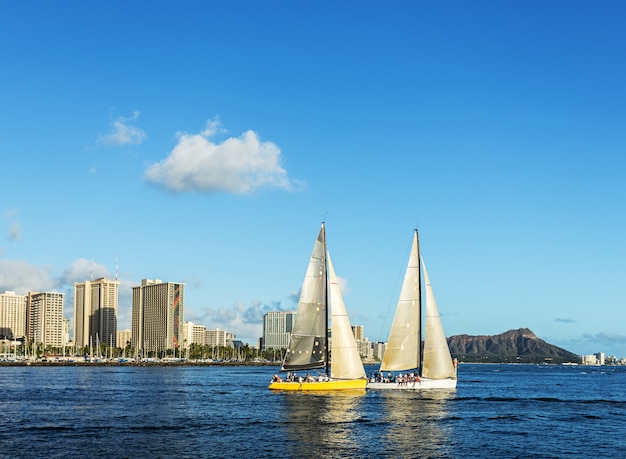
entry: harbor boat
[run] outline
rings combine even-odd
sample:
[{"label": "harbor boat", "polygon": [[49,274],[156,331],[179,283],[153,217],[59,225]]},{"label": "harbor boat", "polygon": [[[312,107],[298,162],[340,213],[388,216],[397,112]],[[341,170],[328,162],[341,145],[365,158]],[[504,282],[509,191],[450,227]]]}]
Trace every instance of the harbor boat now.
[{"label": "harbor boat", "polygon": [[[317,391],[362,390],[366,388],[367,380],[365,371],[361,361],[334,270],[326,245],[325,223],[322,223],[310,259],[302,286],[300,298],[289,344],[280,372],[287,372],[286,376],[274,375],[268,388],[272,390],[291,391]],[[329,320],[331,333],[330,349],[328,343],[328,326]],[[317,374],[312,373],[317,369]]]},{"label": "harbor boat", "polygon": [[[367,389],[421,390],[428,389],[455,389],[457,382],[457,362],[452,360],[424,261],[420,254],[418,233],[415,229],[409,260],[388,341],[379,370],[370,380]],[[422,286],[421,275],[423,271],[425,291],[425,335],[422,351]]]}]

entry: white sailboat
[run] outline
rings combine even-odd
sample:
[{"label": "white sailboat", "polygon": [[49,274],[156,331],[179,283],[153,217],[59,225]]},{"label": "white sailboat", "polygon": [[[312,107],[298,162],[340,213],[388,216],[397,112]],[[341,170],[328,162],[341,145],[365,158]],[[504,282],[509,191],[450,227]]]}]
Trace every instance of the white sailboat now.
[{"label": "white sailboat", "polygon": [[[365,389],[367,383],[366,374],[361,361],[334,270],[326,246],[325,226],[322,222],[310,259],[302,287],[300,299],[289,345],[280,372],[289,372],[285,379],[275,374],[268,388],[274,390],[303,391],[324,391]],[[331,325],[331,339],[330,350],[328,344],[328,326],[329,318]],[[310,373],[314,369],[324,369],[324,373],[314,375]],[[309,372],[298,375],[297,371]]]},{"label": "white sailboat", "polygon": [[[456,361],[452,360],[444,333],[431,285],[423,260],[420,256],[418,232],[415,230],[410,256],[388,341],[379,372],[368,384],[368,389],[398,389],[411,390],[434,389],[455,389],[457,384],[456,373],[457,368]],[[425,336],[423,353],[421,348],[422,340],[422,318],[421,271],[423,272],[425,289]],[[401,372],[395,375],[390,372]],[[420,272],[420,260],[422,268]]]}]

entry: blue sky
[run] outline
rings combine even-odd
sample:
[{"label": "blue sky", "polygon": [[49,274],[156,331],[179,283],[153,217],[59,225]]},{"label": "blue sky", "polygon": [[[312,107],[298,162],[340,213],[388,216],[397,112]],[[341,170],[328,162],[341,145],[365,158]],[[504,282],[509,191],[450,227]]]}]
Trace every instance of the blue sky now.
[{"label": "blue sky", "polygon": [[447,334],[491,335],[526,326],[544,340],[580,354],[599,352],[626,357],[626,182],[626,31],[624,2],[393,2],[67,2],[4,3],[0,12],[0,149],[2,153],[0,191],[0,291],[66,291],[65,317],[73,318],[72,283],[96,276],[115,276],[117,256],[120,291],[119,328],[130,328],[131,288],[145,278],[186,283],[185,320],[229,330],[252,345],[260,335],[263,312],[293,308],[321,220],[326,218],[328,242],[337,274],[344,280],[344,298],[352,324],[362,324],[370,340],[386,340],[414,228],[419,226],[422,249]]}]

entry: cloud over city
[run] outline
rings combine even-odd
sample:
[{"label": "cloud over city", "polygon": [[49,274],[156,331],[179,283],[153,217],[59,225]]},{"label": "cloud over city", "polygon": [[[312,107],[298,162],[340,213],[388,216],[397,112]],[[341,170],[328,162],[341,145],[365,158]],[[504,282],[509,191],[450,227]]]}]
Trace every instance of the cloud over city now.
[{"label": "cloud over city", "polygon": [[219,328],[235,334],[237,338],[254,345],[262,335],[263,317],[265,313],[270,311],[293,310],[293,308],[284,308],[279,301],[266,304],[260,301],[252,301],[248,306],[243,302],[234,303],[231,308],[223,307],[214,308],[208,307],[189,309],[185,309],[185,321],[191,321],[205,326],[209,329]]},{"label": "cloud over city", "polygon": [[47,291],[56,288],[56,282],[51,276],[47,267],[42,267],[36,266],[24,261],[20,261],[0,259],[0,291],[10,290],[22,295],[31,292],[36,292]]},{"label": "cloud over city", "polygon": [[178,133],[178,142],[167,158],[148,167],[145,174],[147,180],[173,192],[192,192],[246,194],[265,188],[276,188],[291,191],[298,183],[290,179],[287,172],[281,165],[281,149],[275,144],[268,141],[261,141],[255,131],[249,130],[238,137],[230,137],[220,142],[215,142],[211,139],[223,131],[218,120],[208,120],[206,128],[198,134]]}]

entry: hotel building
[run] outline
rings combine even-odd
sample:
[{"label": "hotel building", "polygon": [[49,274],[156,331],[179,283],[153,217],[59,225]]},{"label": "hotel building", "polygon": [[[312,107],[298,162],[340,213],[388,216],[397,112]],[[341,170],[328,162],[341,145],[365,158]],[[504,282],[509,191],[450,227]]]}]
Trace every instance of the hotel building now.
[{"label": "hotel building", "polygon": [[224,330],[217,329],[211,330],[206,330],[205,336],[206,344],[212,347],[214,346],[227,347],[229,338],[232,339],[232,335]]},{"label": "hotel building", "polygon": [[188,349],[191,344],[203,345],[207,344],[206,339],[206,326],[192,323],[194,322],[188,322],[184,323],[183,330],[184,341],[183,342],[183,346]]},{"label": "hotel building", "polygon": [[6,291],[0,295],[0,339],[12,340],[25,338],[26,332],[26,295],[18,295],[13,291]]},{"label": "hotel building", "polygon": [[148,352],[158,352],[182,348],[183,343],[184,291],[185,284],[181,283],[165,282],[158,280],[143,279],[141,285],[132,288],[132,345],[139,353]]},{"label": "hotel building", "polygon": [[119,282],[104,278],[100,278],[95,280],[82,282],[74,284],[74,342],[81,347],[103,343],[113,347],[117,347],[117,323]]}]

